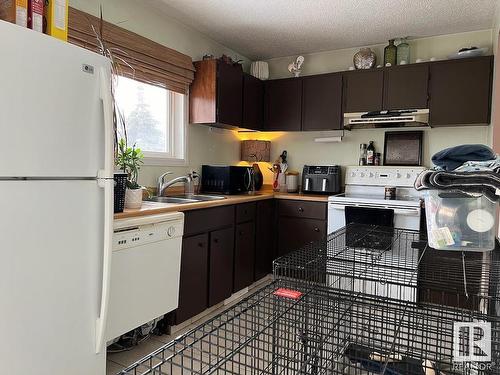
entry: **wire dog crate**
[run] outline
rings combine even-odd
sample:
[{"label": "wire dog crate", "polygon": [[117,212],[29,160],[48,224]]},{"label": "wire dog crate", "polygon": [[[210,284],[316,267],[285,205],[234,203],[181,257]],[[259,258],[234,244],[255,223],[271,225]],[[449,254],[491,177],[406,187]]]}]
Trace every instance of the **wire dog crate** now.
[{"label": "wire dog crate", "polygon": [[[371,226],[350,225],[325,239],[274,261],[274,281],[214,318],[181,336],[124,370],[120,374],[184,375],[189,374],[270,374],[275,375],[304,374],[376,374],[405,375],[500,374],[500,293],[498,289],[500,277],[500,263],[497,252],[468,254],[445,258],[446,262],[423,245],[417,232]],[[491,358],[484,363],[480,360],[457,362],[457,353],[484,354],[481,350],[470,348],[469,332],[476,339],[482,338],[486,331],[481,329],[480,323],[487,323],[491,330]],[[454,338],[454,329],[457,322],[475,324],[471,331],[462,331]]]}]

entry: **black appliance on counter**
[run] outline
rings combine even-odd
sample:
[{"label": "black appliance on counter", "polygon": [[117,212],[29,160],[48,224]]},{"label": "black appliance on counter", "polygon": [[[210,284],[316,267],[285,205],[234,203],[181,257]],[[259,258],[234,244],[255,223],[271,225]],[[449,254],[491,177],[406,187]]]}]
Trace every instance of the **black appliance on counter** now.
[{"label": "black appliance on counter", "polygon": [[239,194],[252,190],[252,167],[240,166],[220,166],[202,165],[201,182],[201,192],[206,193],[233,194]]},{"label": "black appliance on counter", "polygon": [[311,166],[305,165],[303,169],[302,178],[302,192],[307,193],[329,194],[331,195],[340,193],[341,189],[341,167],[336,165],[330,166]]}]

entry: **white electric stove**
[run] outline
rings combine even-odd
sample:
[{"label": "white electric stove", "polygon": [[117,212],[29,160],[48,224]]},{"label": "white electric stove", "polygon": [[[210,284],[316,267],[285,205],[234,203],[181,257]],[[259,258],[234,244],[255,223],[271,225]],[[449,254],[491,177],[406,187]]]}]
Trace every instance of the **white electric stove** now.
[{"label": "white electric stove", "polygon": [[[379,218],[375,209],[386,209],[394,211],[394,227],[404,229],[418,230],[420,223],[420,206],[421,192],[416,191],[413,187],[415,179],[425,168],[421,167],[364,166],[347,166],[345,174],[345,193],[329,197],[328,210],[328,234],[346,225],[345,208],[350,207],[366,208],[366,214],[374,224],[379,224]],[[394,199],[385,199],[385,187],[396,187],[396,195]]]}]

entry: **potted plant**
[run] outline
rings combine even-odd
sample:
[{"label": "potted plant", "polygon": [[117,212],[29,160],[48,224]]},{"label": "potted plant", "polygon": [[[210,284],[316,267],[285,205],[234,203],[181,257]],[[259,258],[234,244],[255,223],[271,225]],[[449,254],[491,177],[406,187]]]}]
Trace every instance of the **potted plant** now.
[{"label": "potted plant", "polygon": [[138,184],[138,173],[143,162],[143,154],[140,148],[136,148],[134,143],[133,147],[128,147],[126,141],[122,138],[118,143],[118,149],[116,161],[117,165],[123,172],[127,174],[126,190],[125,195],[125,208],[129,208],[136,209],[142,207],[143,187]]}]

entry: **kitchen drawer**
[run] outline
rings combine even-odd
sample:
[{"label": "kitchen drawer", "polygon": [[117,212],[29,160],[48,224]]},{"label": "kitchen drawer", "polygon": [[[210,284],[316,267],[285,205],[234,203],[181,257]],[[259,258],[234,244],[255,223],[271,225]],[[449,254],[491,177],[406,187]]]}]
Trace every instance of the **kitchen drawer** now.
[{"label": "kitchen drawer", "polygon": [[236,206],[236,221],[237,223],[241,223],[255,220],[256,203],[255,202],[251,202],[251,203],[240,204]]},{"label": "kitchen drawer", "polygon": [[327,208],[327,204],[322,202],[311,202],[299,201],[287,200],[279,201],[279,216],[286,216],[322,220],[326,220]]},{"label": "kitchen drawer", "polygon": [[209,231],[233,225],[234,221],[234,205],[229,206],[217,207],[190,211],[185,211],[184,234],[186,236]]}]

